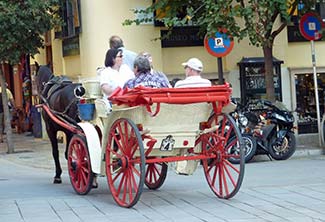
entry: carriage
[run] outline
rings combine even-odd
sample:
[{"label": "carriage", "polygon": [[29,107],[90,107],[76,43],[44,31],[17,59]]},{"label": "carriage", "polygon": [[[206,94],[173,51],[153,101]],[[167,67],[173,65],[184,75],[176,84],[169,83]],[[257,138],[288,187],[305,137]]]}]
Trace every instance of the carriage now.
[{"label": "carriage", "polygon": [[[85,195],[92,189],[93,181],[98,175],[106,176],[112,196],[118,205],[129,208],[133,206],[138,202],[144,187],[155,190],[162,186],[169,171],[168,167],[172,166],[176,173],[183,175],[191,175],[198,167],[203,169],[208,184],[215,195],[220,198],[227,199],[232,197],[239,191],[244,175],[244,154],[242,141],[240,133],[233,119],[228,115],[231,91],[229,84],[198,88],[181,88],[151,89],[140,87],[132,89],[117,89],[110,98],[110,103],[100,98],[99,86],[94,82],[87,81],[83,84],[86,91],[85,104],[79,104],[79,111],[81,115],[86,109],[86,117],[81,117],[83,121],[76,124],[70,124],[57,117],[47,106],[43,104],[43,109],[49,114],[52,119],[73,133],[68,146],[67,158],[70,181],[75,191],[79,194]],[[232,164],[227,160],[232,157],[240,158],[239,164]]]}]

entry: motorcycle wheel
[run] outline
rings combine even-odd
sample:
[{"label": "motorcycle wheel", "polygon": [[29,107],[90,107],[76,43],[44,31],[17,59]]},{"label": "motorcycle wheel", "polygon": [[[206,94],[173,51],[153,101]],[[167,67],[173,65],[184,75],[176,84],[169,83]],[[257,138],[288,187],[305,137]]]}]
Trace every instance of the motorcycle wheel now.
[{"label": "motorcycle wheel", "polygon": [[294,153],[296,149],[296,140],[295,136],[293,132],[288,132],[283,140],[281,144],[277,144],[277,138],[274,138],[271,140],[269,152],[273,159],[274,158],[276,160],[285,160],[291,157]]},{"label": "motorcycle wheel", "polygon": [[[256,152],[257,147],[256,140],[253,136],[243,134],[242,137],[244,145],[245,159],[245,163],[247,163],[252,159]],[[238,157],[240,151],[239,146],[235,146],[237,145],[234,146],[229,148],[229,153],[234,154],[238,154]],[[240,162],[240,158],[231,157],[230,156],[229,161],[234,164],[239,164]],[[231,140],[230,141],[231,143]]]}]

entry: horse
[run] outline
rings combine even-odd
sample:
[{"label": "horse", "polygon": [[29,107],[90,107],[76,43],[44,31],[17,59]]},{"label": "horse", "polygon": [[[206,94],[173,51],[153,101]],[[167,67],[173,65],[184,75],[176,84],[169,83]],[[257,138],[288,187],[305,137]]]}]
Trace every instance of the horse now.
[{"label": "horse", "polygon": [[[40,65],[36,64],[36,68],[37,72],[36,77],[36,82],[37,90],[41,98],[40,101],[42,104],[47,106],[57,114],[58,114],[69,122],[75,123],[76,124],[81,121],[78,115],[78,110],[77,103],[79,102],[79,98],[84,94],[84,90],[79,83],[74,83],[66,77],[59,77],[54,75],[48,65],[38,66]],[[62,183],[61,175],[62,173],[62,169],[60,164],[59,155],[57,132],[60,131],[64,132],[66,136],[66,142],[65,157],[67,160],[67,155],[69,143],[73,135],[73,133],[67,129],[61,126],[54,121],[44,109],[42,111],[42,116],[46,126],[46,131],[50,140],[52,148],[52,155],[54,160],[55,166],[55,174],[53,183],[58,184]]]}]

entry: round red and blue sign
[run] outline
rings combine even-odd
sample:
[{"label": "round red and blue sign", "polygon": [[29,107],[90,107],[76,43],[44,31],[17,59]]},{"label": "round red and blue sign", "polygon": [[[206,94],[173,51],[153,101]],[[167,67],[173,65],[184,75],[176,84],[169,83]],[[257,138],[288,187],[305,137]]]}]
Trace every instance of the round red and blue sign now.
[{"label": "round red and blue sign", "polygon": [[219,32],[216,32],[214,37],[212,37],[208,38],[207,35],[204,39],[204,45],[210,55],[217,57],[223,57],[229,54],[233,48],[234,44],[233,40],[227,34]]},{"label": "round red and blue sign", "polygon": [[318,15],[312,12],[308,12],[302,16],[299,22],[299,29],[301,34],[305,39],[310,40],[319,40],[322,36],[322,21]]}]

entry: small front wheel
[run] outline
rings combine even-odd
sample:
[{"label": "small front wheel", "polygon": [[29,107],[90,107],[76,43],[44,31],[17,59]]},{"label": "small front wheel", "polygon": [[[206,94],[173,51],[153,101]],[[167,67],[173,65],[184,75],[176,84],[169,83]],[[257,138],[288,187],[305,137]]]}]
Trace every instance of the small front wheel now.
[{"label": "small front wheel", "polygon": [[68,147],[68,170],[70,178],[71,183],[74,189],[77,193],[81,195],[85,195],[91,190],[93,182],[93,173],[91,169],[91,165],[89,153],[85,137],[78,135],[74,135],[71,140]]},{"label": "small front wheel", "polygon": [[143,189],[145,177],[145,160],[143,142],[139,131],[135,124],[131,120],[122,118],[114,122],[110,130],[108,137],[108,142],[106,148],[106,173],[109,187],[114,199],[120,206],[129,208],[135,205],[139,199]]},{"label": "small front wheel", "polygon": [[145,184],[149,189],[153,189],[154,190],[160,188],[163,184],[165,180],[167,175],[168,165],[165,163],[148,163],[150,164],[146,164],[146,175]]}]

